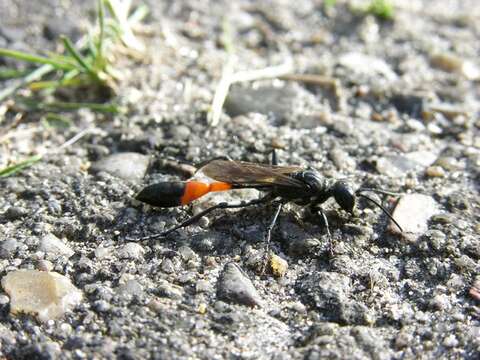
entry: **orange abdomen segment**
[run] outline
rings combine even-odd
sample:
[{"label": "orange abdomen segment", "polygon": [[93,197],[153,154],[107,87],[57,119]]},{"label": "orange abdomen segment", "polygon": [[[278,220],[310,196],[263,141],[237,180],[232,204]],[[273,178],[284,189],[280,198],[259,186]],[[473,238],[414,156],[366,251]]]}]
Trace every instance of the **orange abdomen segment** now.
[{"label": "orange abdomen segment", "polygon": [[225,183],[223,182],[205,183],[198,181],[189,181],[185,183],[185,188],[183,196],[181,198],[181,204],[186,205],[192,201],[197,199],[204,195],[208,194],[209,192],[213,192],[229,190],[232,188],[231,184]]}]

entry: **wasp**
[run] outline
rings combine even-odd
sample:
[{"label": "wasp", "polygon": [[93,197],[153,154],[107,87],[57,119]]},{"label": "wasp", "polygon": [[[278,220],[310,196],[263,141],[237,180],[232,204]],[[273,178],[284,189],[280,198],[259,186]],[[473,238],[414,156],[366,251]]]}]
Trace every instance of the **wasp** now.
[{"label": "wasp", "polygon": [[171,181],[155,183],[144,188],[136,195],[136,199],[153,206],[164,208],[183,206],[209,193],[239,189],[255,189],[265,194],[259,198],[234,204],[222,202],[208,208],[163,232],[143,237],[136,240],[150,240],[166,236],[179,229],[189,226],[208,214],[219,209],[234,209],[266,204],[275,204],[275,211],[273,217],[266,229],[265,239],[268,250],[272,231],[285,204],[292,203],[302,206],[308,206],[312,212],[320,215],[323,220],[329,240],[331,253],[333,241],[329,226],[328,220],[321,206],[329,199],[333,198],[340,208],[352,215],[358,198],[362,197],[379,207],[392,222],[403,232],[402,228],[387,210],[378,202],[366,195],[365,192],[375,192],[388,195],[397,195],[390,192],[378,189],[360,188],[355,191],[347,181],[328,178],[324,177],[317,171],[296,166],[281,166],[277,165],[276,155],[273,151],[271,164],[262,164],[232,160],[227,158],[217,158],[206,163],[197,170],[212,180]]}]

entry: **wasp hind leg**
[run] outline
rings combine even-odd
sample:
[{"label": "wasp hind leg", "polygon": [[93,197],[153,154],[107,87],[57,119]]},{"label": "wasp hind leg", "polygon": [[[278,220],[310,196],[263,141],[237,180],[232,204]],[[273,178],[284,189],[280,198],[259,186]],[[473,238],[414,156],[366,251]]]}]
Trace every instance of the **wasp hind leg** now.
[{"label": "wasp hind leg", "polygon": [[171,233],[177,230],[188,226],[198,221],[203,217],[215,210],[220,209],[228,209],[241,208],[256,205],[264,204],[270,202],[272,199],[270,193],[262,198],[236,204],[220,203],[208,208],[197,214],[187,219],[181,223],[163,232],[147,236],[134,239],[129,238],[128,240],[143,241],[148,240],[152,240],[168,236]]}]

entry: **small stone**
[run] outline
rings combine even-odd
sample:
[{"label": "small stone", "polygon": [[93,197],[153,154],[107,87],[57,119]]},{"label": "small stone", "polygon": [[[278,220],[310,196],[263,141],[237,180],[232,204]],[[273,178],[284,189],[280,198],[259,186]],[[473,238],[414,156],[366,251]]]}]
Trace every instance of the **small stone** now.
[{"label": "small stone", "polygon": [[383,60],[379,58],[360,53],[354,52],[350,52],[339,56],[338,63],[352,72],[352,73],[360,75],[373,77],[374,76],[379,75],[383,76],[386,80],[393,81],[397,79],[397,75],[387,63]]},{"label": "small stone", "polygon": [[53,268],[53,263],[47,260],[40,260],[37,262],[37,266],[36,266],[39,271],[45,271],[47,272],[52,270]]},{"label": "small stone", "polygon": [[212,288],[211,284],[208,281],[204,280],[198,280],[195,286],[196,292],[197,293],[207,293],[211,292]]},{"label": "small stone", "polygon": [[175,267],[171,259],[166,258],[166,259],[163,260],[161,264],[161,270],[167,274],[171,274],[175,272]]},{"label": "small stone", "polygon": [[330,157],[337,168],[341,170],[351,170],[355,168],[355,160],[345,151],[338,146],[335,146],[330,152]]},{"label": "small stone", "polygon": [[480,69],[471,61],[462,58],[454,54],[450,53],[443,53],[441,54],[436,54],[432,56],[431,61],[434,66],[448,72],[457,73],[463,75],[466,79],[471,80],[476,80],[480,78]]},{"label": "small stone", "polygon": [[446,173],[444,169],[442,167],[438,166],[431,166],[426,169],[426,175],[429,177],[445,177]]},{"label": "small stone", "polygon": [[307,310],[306,306],[302,303],[297,301],[298,302],[294,302],[289,305],[290,309],[291,309],[296,312],[300,314],[304,314],[308,311]]},{"label": "small stone", "polygon": [[207,305],[205,303],[201,303],[200,305],[199,303],[198,309],[198,313],[203,315],[204,314],[207,312]]},{"label": "small stone", "polygon": [[41,240],[37,250],[44,252],[48,256],[46,257],[55,258],[60,256],[71,257],[74,253],[74,251],[58,238],[54,234],[48,233]]},{"label": "small stone", "polygon": [[121,259],[127,259],[138,260],[142,259],[145,251],[144,251],[143,247],[139,244],[134,242],[132,242],[125,244],[118,252],[118,257]]},{"label": "small stone", "polygon": [[272,273],[275,277],[284,277],[288,269],[288,262],[280,257],[274,254],[272,254],[269,259],[269,266]]},{"label": "small stone", "polygon": [[458,346],[459,343],[455,336],[456,335],[450,334],[444,339],[443,344],[444,346],[448,348],[452,348]]},{"label": "small stone", "polygon": [[157,288],[158,295],[162,297],[166,297],[172,299],[181,299],[183,295],[183,291],[181,287],[171,284],[167,281],[163,280],[165,281],[160,282]]},{"label": "small stone", "polygon": [[407,347],[409,345],[410,345],[413,339],[413,336],[410,334],[404,332],[400,332],[396,338],[395,341],[395,348],[398,350],[400,350]]},{"label": "small stone", "polygon": [[4,214],[5,219],[12,221],[14,221],[22,218],[26,216],[28,213],[26,209],[22,207],[16,206],[12,206],[7,209]]},{"label": "small stone", "polygon": [[321,247],[321,243],[319,239],[315,238],[300,238],[302,239],[297,239],[290,242],[289,251],[290,256],[302,257],[309,254],[315,253],[315,251]]},{"label": "small stone", "polygon": [[[437,204],[433,198],[429,196],[420,194],[408,194],[402,196],[398,202],[392,215],[395,220],[400,224],[406,234],[422,234],[428,230],[428,220],[439,211]],[[389,225],[389,230],[394,233],[401,233],[400,229],[391,221]]]},{"label": "small stone", "polygon": [[437,156],[434,153],[426,151],[418,151],[416,152],[412,152],[405,155],[389,155],[381,157],[377,161],[376,168],[381,173],[393,177],[405,176],[405,173],[412,171],[417,171],[433,164]]},{"label": "small stone", "polygon": [[454,171],[462,169],[463,167],[462,165],[456,158],[448,156],[444,156],[438,158],[435,163],[436,165],[440,166],[445,169],[450,171]]},{"label": "small stone", "polygon": [[128,280],[123,284],[119,286],[116,290],[119,295],[126,297],[131,297],[135,296],[140,297],[143,295],[143,288],[141,284],[137,281],[132,279],[133,280]]},{"label": "small stone", "polygon": [[430,300],[430,306],[435,309],[439,311],[443,311],[448,310],[451,308],[451,304],[447,295],[443,294],[439,294],[435,296]]},{"label": "small stone", "polygon": [[111,254],[111,248],[109,247],[98,246],[95,250],[95,257],[98,259],[103,259],[109,257]]},{"label": "small stone", "polygon": [[177,251],[181,256],[183,260],[188,261],[192,260],[197,261],[198,261],[199,257],[198,256],[190,247],[186,246],[181,246]]},{"label": "small stone", "polygon": [[0,257],[3,258],[8,258],[13,257],[19,246],[20,245],[17,240],[13,238],[10,238],[0,243]]},{"label": "small stone", "polygon": [[469,291],[469,295],[474,299],[478,301],[480,301],[480,279],[476,279],[473,284]]},{"label": "small stone", "polygon": [[238,266],[233,263],[227,263],[225,266],[220,276],[220,278],[217,284],[217,295],[219,299],[250,306],[261,305],[262,301],[251,281],[243,273]]},{"label": "small stone", "polygon": [[98,300],[93,303],[93,305],[94,309],[98,312],[106,312],[110,310],[110,305],[107,301],[103,300]]},{"label": "small stone", "polygon": [[91,170],[93,172],[97,172],[104,171],[114,176],[127,180],[136,181],[140,180],[145,176],[150,160],[148,156],[142,154],[130,152],[124,152],[111,155],[96,162],[92,165]]},{"label": "small stone", "polygon": [[424,108],[425,99],[423,96],[411,94],[397,94],[391,97],[391,102],[399,112],[407,114],[414,117],[419,117],[422,112],[423,112]]},{"label": "small stone", "polygon": [[190,128],[184,125],[176,125],[178,126],[174,126],[171,130],[170,133],[173,138],[179,140],[187,140],[190,136],[191,132]]},{"label": "small stone", "polygon": [[267,115],[272,113],[276,120],[282,120],[288,117],[291,112],[294,103],[298,93],[292,87],[288,86],[282,88],[276,87],[266,86],[255,89],[250,87],[245,87],[235,86],[230,89],[225,104],[226,113],[233,117],[249,113],[259,113]]},{"label": "small stone", "polygon": [[9,273],[3,277],[1,282],[3,288],[10,298],[10,310],[12,314],[21,313],[19,312],[35,314],[41,322],[53,319],[58,318],[78,304],[82,299],[82,294],[78,289],[74,287],[69,279],[62,275],[54,272],[45,272],[34,270],[18,270]]}]

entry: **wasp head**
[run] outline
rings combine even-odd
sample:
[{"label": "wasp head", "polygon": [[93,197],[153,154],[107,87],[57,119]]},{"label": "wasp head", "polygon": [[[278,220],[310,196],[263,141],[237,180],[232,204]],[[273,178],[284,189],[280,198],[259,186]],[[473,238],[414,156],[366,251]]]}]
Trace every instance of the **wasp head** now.
[{"label": "wasp head", "polygon": [[343,181],[336,181],[332,187],[332,194],[335,200],[342,209],[352,214],[355,206],[355,202],[356,198],[355,193],[350,186],[350,185]]}]

